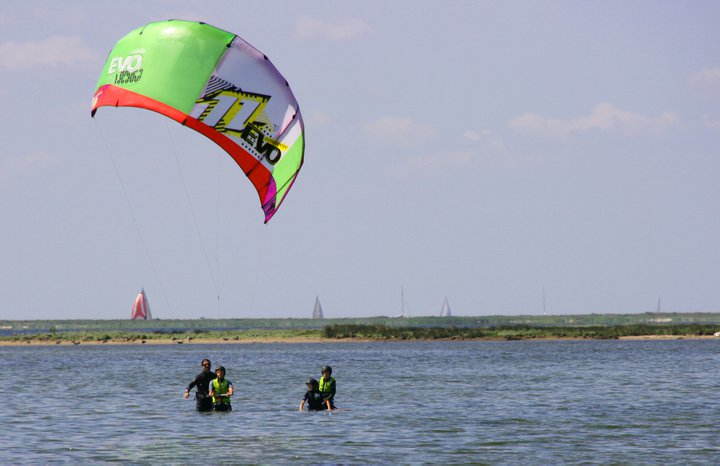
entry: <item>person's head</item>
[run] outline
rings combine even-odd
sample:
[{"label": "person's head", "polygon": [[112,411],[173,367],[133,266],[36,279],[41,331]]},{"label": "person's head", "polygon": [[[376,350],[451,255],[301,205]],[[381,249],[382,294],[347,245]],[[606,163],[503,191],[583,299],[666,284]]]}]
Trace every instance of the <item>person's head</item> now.
[{"label": "person's head", "polygon": [[330,377],[332,373],[332,368],[329,366],[324,366],[321,368],[321,372],[323,376],[324,377]]},{"label": "person's head", "polygon": [[306,383],[307,387],[309,391],[317,389],[318,385],[318,381],[317,380],[313,378],[309,378]]},{"label": "person's head", "polygon": [[218,366],[215,371],[217,378],[222,380],[224,377],[226,372],[224,367],[222,366]]},{"label": "person's head", "polygon": [[201,364],[203,371],[210,371],[211,369],[211,363],[209,359],[203,359],[201,363]]}]

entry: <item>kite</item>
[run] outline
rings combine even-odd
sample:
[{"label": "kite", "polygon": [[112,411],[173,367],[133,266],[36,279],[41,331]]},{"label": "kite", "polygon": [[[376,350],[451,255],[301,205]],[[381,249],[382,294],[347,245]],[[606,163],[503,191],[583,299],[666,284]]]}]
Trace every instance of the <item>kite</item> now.
[{"label": "kite", "polygon": [[266,56],[237,35],[201,22],[170,20],[150,23],[134,30],[118,41],[110,53],[96,87],[92,103],[91,117],[102,106],[143,108],[162,114],[206,136],[231,156],[253,184],[259,196],[266,223],[271,219],[282,203],[297,177],[304,160],[304,126],[298,104],[287,82]]}]

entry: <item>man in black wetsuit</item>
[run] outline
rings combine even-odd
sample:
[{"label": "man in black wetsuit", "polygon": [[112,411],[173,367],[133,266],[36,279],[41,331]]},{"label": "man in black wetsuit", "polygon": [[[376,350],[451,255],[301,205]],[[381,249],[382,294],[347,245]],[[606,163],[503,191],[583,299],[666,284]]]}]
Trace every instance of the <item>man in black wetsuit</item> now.
[{"label": "man in black wetsuit", "polygon": [[202,359],[202,372],[196,376],[194,380],[188,385],[184,393],[184,398],[188,399],[191,388],[196,387],[196,408],[198,412],[211,411],[212,407],[212,399],[209,395],[209,384],[217,377],[216,374],[211,371],[211,362],[207,359]]}]

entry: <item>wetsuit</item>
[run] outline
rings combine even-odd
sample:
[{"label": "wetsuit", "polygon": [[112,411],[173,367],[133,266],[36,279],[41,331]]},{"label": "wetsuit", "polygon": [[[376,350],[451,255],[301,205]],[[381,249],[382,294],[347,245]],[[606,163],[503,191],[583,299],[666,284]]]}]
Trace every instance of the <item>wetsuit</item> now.
[{"label": "wetsuit", "polygon": [[196,408],[198,412],[207,411],[211,411],[212,407],[212,398],[208,397],[209,389],[209,384],[217,377],[215,373],[208,371],[203,371],[195,377],[195,379],[187,387],[188,393],[195,385],[196,389],[196,393],[195,397],[196,401]]},{"label": "wetsuit", "polygon": [[304,396],[304,400],[307,404],[309,411],[317,411],[326,410],[327,406],[325,402],[325,398],[321,392],[317,390],[308,390]]}]

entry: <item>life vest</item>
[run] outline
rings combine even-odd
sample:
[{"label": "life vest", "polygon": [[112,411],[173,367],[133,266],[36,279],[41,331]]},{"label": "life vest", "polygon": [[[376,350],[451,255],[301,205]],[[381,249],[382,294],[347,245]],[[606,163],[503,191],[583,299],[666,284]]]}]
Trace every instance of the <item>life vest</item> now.
[{"label": "life vest", "polygon": [[327,379],[321,377],[319,381],[319,390],[323,395],[327,395],[334,396],[335,380],[332,376]]},{"label": "life vest", "polygon": [[221,383],[217,378],[211,381],[214,395],[213,398],[213,403],[219,403],[230,404],[230,397],[220,397],[216,395],[220,395],[227,394],[229,390],[230,385],[227,379],[223,379]]}]

